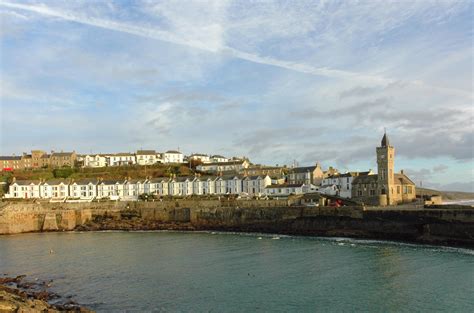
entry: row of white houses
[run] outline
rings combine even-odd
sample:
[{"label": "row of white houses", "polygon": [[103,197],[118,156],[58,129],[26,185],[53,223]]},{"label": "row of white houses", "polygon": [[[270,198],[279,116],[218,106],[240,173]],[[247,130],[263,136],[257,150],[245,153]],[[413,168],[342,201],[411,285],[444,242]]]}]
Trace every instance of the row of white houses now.
[{"label": "row of white houses", "polygon": [[67,197],[80,199],[105,198],[128,200],[136,199],[140,195],[147,194],[167,196],[212,195],[240,194],[257,195],[271,194],[280,195],[285,195],[302,193],[302,186],[277,185],[269,176],[245,176],[236,175],[231,176],[186,177],[166,178],[165,177],[145,179],[108,180],[86,179],[72,181],[63,179],[58,179],[43,181],[14,180],[9,187],[9,191],[5,198],[63,198]]},{"label": "row of white houses", "polygon": [[90,154],[79,156],[79,160],[83,162],[83,167],[94,167],[92,168],[111,166],[136,165],[151,165],[159,163],[167,164],[170,163],[182,163],[188,160],[200,161],[205,164],[210,163],[222,163],[234,161],[219,155],[193,154],[187,157],[182,153],[174,150],[170,150],[163,153],[156,152],[155,150],[139,150],[135,153],[126,153],[104,154]]}]

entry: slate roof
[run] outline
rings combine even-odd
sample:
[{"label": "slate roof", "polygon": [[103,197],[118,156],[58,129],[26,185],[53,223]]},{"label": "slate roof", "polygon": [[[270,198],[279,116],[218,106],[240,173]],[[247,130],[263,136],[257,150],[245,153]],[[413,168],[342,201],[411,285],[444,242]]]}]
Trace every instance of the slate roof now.
[{"label": "slate roof", "polygon": [[374,174],[376,175],[364,175],[355,177],[353,181],[353,184],[364,184],[377,183],[378,175],[379,174]]},{"label": "slate roof", "polygon": [[74,180],[71,184],[77,183],[75,184],[79,185],[87,185],[91,183],[95,185],[99,183],[99,180],[97,179],[77,179],[79,180]]},{"label": "slate roof", "polygon": [[219,155],[212,155],[211,158],[221,158],[228,159],[226,157]]},{"label": "slate roof", "polygon": [[396,183],[399,182],[400,184],[407,185],[415,185],[415,183],[409,179],[406,175],[399,173],[395,173],[394,176],[395,176],[394,178]]},{"label": "slate roof", "polygon": [[297,187],[301,187],[305,184],[277,184],[273,185],[270,185],[265,188],[290,188]]},{"label": "slate roof", "polygon": [[62,183],[66,185],[69,184],[69,181],[65,179],[49,179],[51,180],[47,180],[45,183],[49,185],[58,185]]},{"label": "slate roof", "polygon": [[201,164],[200,166],[204,166],[227,165],[232,165],[243,164],[244,162],[243,160],[239,160],[237,161],[221,162],[217,162]]},{"label": "slate roof", "polygon": [[157,154],[155,150],[137,150],[137,153],[135,154],[140,155],[155,155]]},{"label": "slate roof", "polygon": [[0,156],[0,160],[21,160],[21,156]]},{"label": "slate roof", "polygon": [[15,183],[19,185],[24,186],[33,184],[38,185],[41,183],[39,180],[18,180],[13,183]]},{"label": "slate roof", "polygon": [[152,178],[149,180],[151,183],[155,183],[168,182],[170,179],[166,177],[155,177],[157,178]]},{"label": "slate roof", "polygon": [[294,173],[300,173],[313,172],[315,170],[316,166],[309,166],[307,167],[298,167],[291,169],[291,172]]},{"label": "slate roof", "polygon": [[183,154],[181,152],[174,150],[169,150],[164,153],[173,154]]},{"label": "slate roof", "polygon": [[72,156],[74,152],[55,152],[50,155],[53,157],[70,157]]}]

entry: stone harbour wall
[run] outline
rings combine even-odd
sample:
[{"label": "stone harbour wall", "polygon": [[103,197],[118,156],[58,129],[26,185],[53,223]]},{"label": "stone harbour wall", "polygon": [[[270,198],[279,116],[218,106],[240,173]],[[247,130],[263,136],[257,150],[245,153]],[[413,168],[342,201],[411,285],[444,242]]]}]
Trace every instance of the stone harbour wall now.
[{"label": "stone harbour wall", "polygon": [[459,206],[447,208],[418,209],[414,207],[393,208],[332,207],[311,207],[291,205],[285,200],[274,200],[270,201],[260,200],[233,201],[205,200],[171,200],[152,202],[132,202],[66,203],[1,203],[0,208],[0,234],[11,234],[27,232],[84,230],[144,230],[165,229],[188,230],[207,230],[263,232],[304,235],[329,236],[341,236],[363,238],[398,240],[414,242],[474,247],[474,208]]}]

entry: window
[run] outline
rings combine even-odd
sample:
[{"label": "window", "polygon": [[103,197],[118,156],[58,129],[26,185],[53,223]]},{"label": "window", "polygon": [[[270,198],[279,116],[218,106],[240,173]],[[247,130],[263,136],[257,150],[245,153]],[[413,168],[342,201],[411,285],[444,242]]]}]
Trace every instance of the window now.
[{"label": "window", "polygon": [[397,194],[400,194],[400,186],[397,186]]}]

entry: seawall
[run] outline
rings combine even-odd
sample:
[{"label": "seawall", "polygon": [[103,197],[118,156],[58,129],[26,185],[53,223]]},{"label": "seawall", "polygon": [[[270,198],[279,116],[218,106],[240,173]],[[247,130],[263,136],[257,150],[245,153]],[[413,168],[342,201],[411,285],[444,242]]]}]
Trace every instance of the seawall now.
[{"label": "seawall", "polygon": [[211,230],[257,232],[322,236],[339,236],[376,239],[395,240],[423,243],[470,247],[474,248],[474,208],[458,206],[446,208],[418,209],[413,208],[376,208],[364,209],[360,207],[309,207],[289,204],[287,200],[249,200],[245,201],[211,200],[182,200],[156,202],[112,202],[90,203],[0,203],[0,234],[11,234],[27,232],[85,230],[107,230],[111,229],[130,230],[174,229],[181,230]]}]

